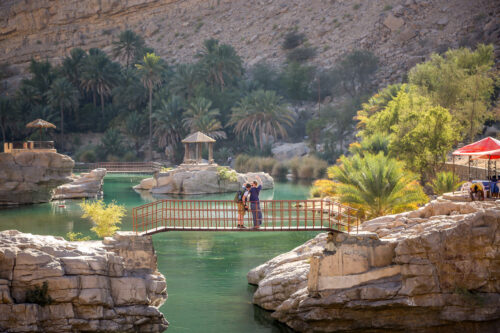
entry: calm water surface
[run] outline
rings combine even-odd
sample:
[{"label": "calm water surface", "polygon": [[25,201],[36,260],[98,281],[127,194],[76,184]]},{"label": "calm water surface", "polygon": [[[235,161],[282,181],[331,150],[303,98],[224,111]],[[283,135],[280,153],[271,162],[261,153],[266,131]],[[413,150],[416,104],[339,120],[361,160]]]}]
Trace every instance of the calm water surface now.
[{"label": "calm water surface", "polygon": [[[246,275],[250,269],[261,264],[279,254],[290,250],[316,235],[316,232],[212,232],[172,232],[153,235],[155,248],[157,252],[159,269],[167,278],[168,300],[160,309],[170,323],[169,332],[291,332],[285,327],[280,325],[270,317],[270,313],[252,305],[251,300],[255,288],[247,284]],[[5,209],[0,210],[0,230],[15,229],[25,232],[63,236],[69,231],[78,232],[95,237],[90,231],[91,223],[80,217],[82,213],[78,205],[78,201],[65,201],[65,208],[60,208],[58,202]],[[123,221],[122,230],[132,230],[131,208],[157,199],[149,195],[136,193],[131,187],[145,177],[129,175],[111,175],[105,177],[104,188],[104,200],[108,202],[115,201],[126,206],[128,213]],[[309,186],[289,183],[277,183],[274,190],[266,190],[261,193],[261,199],[307,199]],[[192,198],[231,199],[235,196],[233,192],[228,194],[204,196],[192,196]]]}]

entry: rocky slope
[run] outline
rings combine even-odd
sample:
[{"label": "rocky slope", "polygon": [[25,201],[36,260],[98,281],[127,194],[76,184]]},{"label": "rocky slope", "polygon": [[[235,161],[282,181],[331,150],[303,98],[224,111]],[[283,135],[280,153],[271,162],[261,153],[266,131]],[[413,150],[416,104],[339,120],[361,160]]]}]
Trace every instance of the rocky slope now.
[{"label": "rocky slope", "polygon": [[102,190],[103,184],[103,180],[106,174],[106,169],[98,168],[87,173],[83,173],[78,176],[73,176],[71,183],[66,184],[56,187],[52,200],[72,199],[79,198],[91,198],[102,197],[103,193]]},{"label": "rocky slope", "polygon": [[380,57],[382,69],[378,75],[377,81],[380,85],[401,79],[408,68],[428,57],[431,52],[461,45],[474,46],[478,41],[496,44],[496,58],[500,59],[499,33],[500,5],[498,1],[484,0],[405,0],[359,1],[335,0],[326,1],[280,0],[140,0],[117,1],[113,0],[92,1],[64,0],[59,1],[43,0],[34,1],[16,0],[5,0],[0,3],[0,57],[0,64],[6,63],[10,65],[5,74],[11,79],[4,81],[4,88],[14,88],[22,77],[30,58],[59,61],[74,47],[88,48],[101,47],[110,52],[111,43],[120,31],[129,28],[144,36],[147,42],[162,56],[173,62],[190,60],[201,47],[203,40],[213,37],[233,45],[249,65],[264,59],[274,63],[282,63],[285,55],[281,48],[282,36],[289,29],[295,27],[306,33],[310,44],[318,50],[317,64],[330,67],[342,53],[357,48],[368,49]]},{"label": "rocky slope", "polygon": [[500,324],[500,203],[456,203],[435,201],[417,211],[378,218],[364,223],[362,233],[348,235],[339,233],[333,241],[335,252],[325,253],[326,235],[322,234],[290,252],[277,257],[249,272],[248,282],[259,285],[254,295],[254,303],[267,309],[274,310],[273,317],[299,331],[308,332],[362,331],[377,332],[398,331],[413,332],[454,332],[458,329],[469,332],[496,332]]},{"label": "rocky slope", "polygon": [[219,177],[216,165],[182,165],[170,171],[156,174],[154,177],[143,179],[140,184],[136,185],[134,189],[148,191],[153,194],[199,194],[216,193],[235,192],[239,190],[243,184],[251,182],[259,177],[262,183],[262,189],[270,189],[274,187],[274,179],[268,174],[263,172],[242,174],[236,173],[237,181],[224,180]]},{"label": "rocky slope", "polygon": [[[167,298],[165,277],[157,271],[156,260],[151,237],[141,237],[129,232],[122,232],[101,242],[68,242],[59,237],[31,235],[12,230],[0,232],[0,332],[162,332],[167,329],[168,323],[158,309]],[[45,282],[48,286],[47,296],[53,301],[45,306],[28,302],[26,293]]]},{"label": "rocky slope", "polygon": [[25,152],[14,155],[7,153],[0,153],[0,205],[37,203],[50,201],[53,191],[57,186],[71,181],[71,173],[74,165],[74,161],[70,157],[56,153],[50,152],[42,153],[28,152]]}]

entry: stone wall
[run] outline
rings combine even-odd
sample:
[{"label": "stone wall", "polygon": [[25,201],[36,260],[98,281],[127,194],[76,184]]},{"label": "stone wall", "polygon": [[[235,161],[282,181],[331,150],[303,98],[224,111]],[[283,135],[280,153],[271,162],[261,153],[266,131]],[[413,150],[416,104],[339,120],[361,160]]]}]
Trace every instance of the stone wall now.
[{"label": "stone wall", "polygon": [[55,188],[60,185],[71,181],[71,173],[74,166],[74,161],[68,156],[56,153],[50,152],[39,153],[35,152],[25,152],[14,155],[5,153],[0,153],[0,205],[19,204],[37,203],[50,201]]},{"label": "stone wall", "polygon": [[360,234],[338,234],[334,240],[335,252],[324,252],[327,236],[323,234],[288,253],[277,257],[251,271],[248,275],[249,282],[259,285],[254,297],[254,303],[267,309],[276,311],[271,315],[296,330],[305,332],[366,331],[375,332],[384,331],[453,332],[457,329],[474,332],[495,332],[500,322],[500,203],[495,202],[453,203],[445,201],[435,201],[416,211],[381,217],[364,223]]},{"label": "stone wall", "polygon": [[[118,232],[113,238],[106,238],[102,241],[80,242],[68,242],[60,237],[32,235],[12,230],[0,232],[0,332],[11,332],[161,332],[167,329],[168,323],[158,309],[167,298],[165,277],[157,271],[156,260],[151,237],[138,236],[131,232]],[[48,284],[48,295],[52,300],[51,304],[43,306],[26,302],[27,291],[44,283]]]}]

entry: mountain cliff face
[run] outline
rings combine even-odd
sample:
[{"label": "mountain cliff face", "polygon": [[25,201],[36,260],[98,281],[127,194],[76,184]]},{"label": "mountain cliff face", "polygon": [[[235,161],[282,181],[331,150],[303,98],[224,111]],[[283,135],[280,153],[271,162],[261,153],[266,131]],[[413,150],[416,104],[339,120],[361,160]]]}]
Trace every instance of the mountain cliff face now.
[{"label": "mountain cliff face", "polygon": [[172,63],[191,59],[200,48],[204,39],[212,37],[233,45],[249,65],[262,60],[280,64],[285,58],[281,47],[284,33],[291,28],[296,27],[307,35],[309,43],[317,49],[316,64],[328,67],[342,54],[353,49],[369,49],[379,57],[382,65],[376,81],[381,84],[398,81],[411,66],[426,59],[430,53],[462,45],[473,46],[478,42],[496,43],[496,59],[500,58],[499,30],[500,2],[489,0],[393,0],[373,1],[351,0],[312,1],[298,0],[90,0],[86,1],[70,0],[3,0],[0,6],[0,64],[8,64],[2,76],[7,77],[2,88],[10,90],[16,86],[25,73],[30,59],[47,59],[58,63],[72,48],[79,47],[86,49],[98,47],[110,52],[112,42],[120,31],[128,28],[144,36],[147,42],[160,55]]}]

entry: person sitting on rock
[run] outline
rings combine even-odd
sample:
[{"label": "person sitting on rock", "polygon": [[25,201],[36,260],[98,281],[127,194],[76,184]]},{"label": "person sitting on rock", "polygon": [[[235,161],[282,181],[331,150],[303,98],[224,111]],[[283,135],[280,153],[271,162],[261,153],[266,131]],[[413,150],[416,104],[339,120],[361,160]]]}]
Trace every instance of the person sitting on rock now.
[{"label": "person sitting on rock", "polygon": [[476,200],[475,199],[475,197],[480,201],[484,201],[484,192],[482,184],[478,183],[475,183],[471,185],[470,192],[470,196],[472,201]]}]

